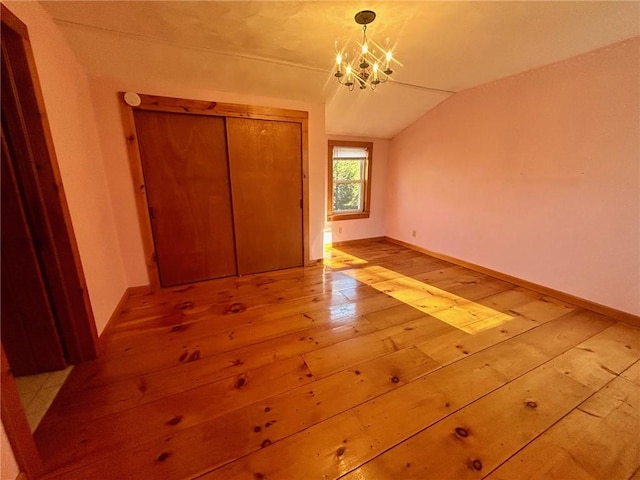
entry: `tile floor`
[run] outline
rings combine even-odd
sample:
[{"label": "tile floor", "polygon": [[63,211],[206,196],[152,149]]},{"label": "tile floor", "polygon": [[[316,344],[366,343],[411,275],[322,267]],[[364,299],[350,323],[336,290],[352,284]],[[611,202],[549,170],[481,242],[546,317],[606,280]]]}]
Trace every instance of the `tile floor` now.
[{"label": "tile floor", "polygon": [[74,366],[68,366],[65,370],[43,373],[35,375],[19,377],[15,378],[17,385],[19,394],[32,432],[36,429],[41,420],[52,403],[55,397]]}]

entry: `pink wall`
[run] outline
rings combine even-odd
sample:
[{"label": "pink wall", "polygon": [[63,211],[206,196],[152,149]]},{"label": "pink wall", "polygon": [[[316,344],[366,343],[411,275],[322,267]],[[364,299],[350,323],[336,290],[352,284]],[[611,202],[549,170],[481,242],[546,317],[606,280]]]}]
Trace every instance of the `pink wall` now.
[{"label": "pink wall", "polygon": [[324,224],[324,181],[325,177],[324,104],[294,101],[247,95],[198,88],[186,81],[178,83],[165,78],[151,77],[143,79],[129,78],[127,72],[114,72],[114,78],[90,78],[93,100],[99,120],[99,132],[106,169],[106,176],[109,187],[127,281],[129,286],[149,284],[144,261],[144,255],[123,128],[119,112],[117,91],[128,91],[173,97],[207,100],[301,110],[309,112],[310,253],[312,259],[322,258],[322,231]]},{"label": "pink wall", "polygon": [[458,93],[411,125],[392,140],[389,161],[387,235],[439,252],[612,307],[640,315],[640,140],[640,80],[639,67],[640,37],[580,56]]},{"label": "pink wall", "polygon": [[[386,139],[329,135],[325,141],[334,140],[353,141],[373,142],[373,149],[371,201],[371,213],[369,219],[344,220],[333,222],[328,222],[327,226],[331,233],[333,242],[347,241],[351,240],[385,236],[386,206],[386,189],[387,161],[390,141]],[[328,169],[327,147],[325,142],[325,170]]]},{"label": "pink wall", "polygon": [[35,58],[62,178],[98,331],[102,331],[126,288],[123,266],[106,181],[102,154],[99,147],[97,125],[90,93],[88,78],[72,53],[65,39],[41,6],[35,2],[4,2],[27,26]]}]

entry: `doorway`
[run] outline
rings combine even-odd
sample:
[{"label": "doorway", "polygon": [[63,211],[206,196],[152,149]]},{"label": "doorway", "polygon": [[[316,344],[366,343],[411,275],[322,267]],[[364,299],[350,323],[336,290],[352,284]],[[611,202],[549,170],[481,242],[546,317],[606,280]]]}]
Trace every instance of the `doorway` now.
[{"label": "doorway", "polygon": [[5,5],[1,5],[2,97],[2,333],[1,393],[2,421],[20,469],[32,478],[40,475],[41,463],[18,394],[14,378],[16,374],[52,370],[95,358],[97,354],[97,333],[52,140],[27,28]]}]

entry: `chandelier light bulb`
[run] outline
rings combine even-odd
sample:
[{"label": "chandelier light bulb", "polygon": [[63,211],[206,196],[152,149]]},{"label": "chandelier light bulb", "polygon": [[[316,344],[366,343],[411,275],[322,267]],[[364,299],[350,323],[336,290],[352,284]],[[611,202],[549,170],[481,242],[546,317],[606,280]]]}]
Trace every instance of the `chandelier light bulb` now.
[{"label": "chandelier light bulb", "polygon": [[346,69],[347,81],[343,84],[346,86],[351,90],[353,89],[354,85],[354,83],[352,77],[352,69],[351,65],[347,65]]},{"label": "chandelier light bulb", "polygon": [[372,86],[376,86],[380,83],[379,75],[378,70],[379,72],[379,66],[377,62],[375,62],[373,68],[373,79],[371,80],[372,88],[375,88]]},{"label": "chandelier light bulb", "polygon": [[383,72],[388,78],[393,72],[393,71],[390,67],[390,63],[392,59],[392,52],[390,49],[386,54],[386,62],[385,69]]},{"label": "chandelier light bulb", "polygon": [[336,56],[336,62],[337,66],[336,73],[333,75],[338,78],[339,78],[343,75],[341,71],[342,57],[340,53],[339,52]]}]

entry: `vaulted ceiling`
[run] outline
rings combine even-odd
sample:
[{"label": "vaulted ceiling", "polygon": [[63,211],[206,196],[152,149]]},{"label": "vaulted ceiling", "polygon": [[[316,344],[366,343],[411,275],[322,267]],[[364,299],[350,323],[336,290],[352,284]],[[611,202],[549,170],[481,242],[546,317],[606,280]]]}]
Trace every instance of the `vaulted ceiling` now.
[{"label": "vaulted ceiling", "polygon": [[[41,3],[64,33],[89,75],[115,77],[140,84],[150,76],[196,88],[326,103],[326,131],[330,133],[390,138],[455,92],[590,51],[640,34],[640,3],[611,1],[449,2],[364,2],[176,1],[55,1]],[[375,10],[378,18],[369,26],[368,35],[382,43],[389,37],[399,62],[394,79],[373,91],[350,91],[338,86],[333,76],[335,45],[355,47],[361,39],[361,28],[353,20],[355,13],[364,9]]]}]

